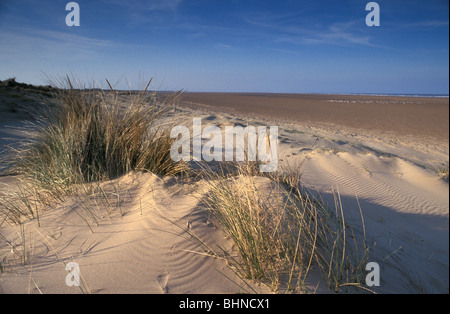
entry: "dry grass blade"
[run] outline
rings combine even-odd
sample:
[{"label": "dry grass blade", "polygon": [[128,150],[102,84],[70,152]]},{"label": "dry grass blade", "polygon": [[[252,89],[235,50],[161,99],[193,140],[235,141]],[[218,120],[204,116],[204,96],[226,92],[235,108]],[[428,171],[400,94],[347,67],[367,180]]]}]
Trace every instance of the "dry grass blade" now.
[{"label": "dry grass blade", "polygon": [[65,195],[77,195],[83,192],[81,187],[92,183],[114,179],[134,170],[147,171],[157,174],[168,175],[177,175],[187,170],[186,163],[175,163],[170,156],[170,149],[174,140],[170,136],[170,124],[166,123],[165,119],[171,109],[166,100],[162,104],[155,95],[147,92],[152,80],[148,82],[144,89],[133,98],[128,98],[126,102],[119,101],[120,92],[116,91],[107,79],[110,91],[82,88],[81,83],[78,88],[71,77],[67,76],[59,82],[60,89],[56,89],[53,98],[48,100],[40,112],[36,112],[35,121],[23,128],[26,138],[8,151],[2,160],[14,172],[22,176],[28,185],[14,195],[1,195],[0,217],[20,224],[22,217],[30,219],[39,217],[38,205],[48,205],[52,202],[62,200]]},{"label": "dry grass blade", "polygon": [[58,196],[72,193],[75,185],[82,183],[113,179],[133,170],[143,170],[170,175],[182,172],[186,165],[173,162],[170,156],[170,148],[173,141],[170,137],[168,125],[164,125],[164,118],[170,109],[156,103],[156,99],[146,97],[151,80],[136,100],[129,104],[122,106],[116,100],[116,93],[107,79],[111,92],[107,93],[102,90],[76,89],[68,75],[65,82],[67,89],[60,89],[54,100],[37,117],[37,121],[26,130],[29,136],[16,148],[10,151],[9,162],[17,173],[22,174],[42,190]]},{"label": "dry grass blade", "polygon": [[[330,288],[338,291],[344,287],[360,287],[359,280],[367,254],[360,258],[350,250],[347,237],[347,227],[339,194],[336,195],[336,212],[329,210],[325,205],[299,186],[298,173],[291,178],[285,174],[278,176],[274,174],[260,179],[264,180],[271,188],[260,191],[260,186],[255,181],[257,177],[249,175],[247,165],[238,165],[234,176],[222,176],[225,171],[209,170],[205,166],[205,176],[209,183],[209,193],[205,202],[207,207],[215,214],[226,234],[232,239],[240,257],[229,261],[237,269],[244,278],[259,280],[277,291],[282,286],[286,292],[301,291],[306,290],[305,283],[313,264],[321,270]],[[365,254],[368,250],[364,245]]]}]

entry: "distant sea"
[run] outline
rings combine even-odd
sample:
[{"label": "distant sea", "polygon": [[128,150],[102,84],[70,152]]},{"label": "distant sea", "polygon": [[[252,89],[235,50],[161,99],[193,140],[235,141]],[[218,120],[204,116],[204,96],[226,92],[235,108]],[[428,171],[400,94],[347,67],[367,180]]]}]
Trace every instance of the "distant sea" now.
[{"label": "distant sea", "polygon": [[441,98],[449,98],[449,94],[406,94],[386,93],[351,93],[347,95],[355,95],[374,96],[387,96],[406,97],[422,97]]},{"label": "distant sea", "polygon": [[[449,98],[449,94],[419,94],[389,93],[341,93],[335,92],[331,93],[323,92],[324,93],[317,92],[301,92],[297,93],[291,92],[263,92],[259,91],[241,92],[242,91],[236,92],[221,92],[189,91],[185,92],[198,93],[207,93],[211,94],[218,93],[228,93],[232,94],[236,93],[241,94],[269,94],[267,95],[274,94],[298,94],[300,95],[305,94],[328,95],[349,95],[372,96],[384,96],[407,97],[420,97],[441,98]],[[159,93],[174,93],[178,91],[160,90]],[[127,92],[141,92],[138,90],[121,90]],[[149,91],[147,92],[151,93],[154,91]]]}]

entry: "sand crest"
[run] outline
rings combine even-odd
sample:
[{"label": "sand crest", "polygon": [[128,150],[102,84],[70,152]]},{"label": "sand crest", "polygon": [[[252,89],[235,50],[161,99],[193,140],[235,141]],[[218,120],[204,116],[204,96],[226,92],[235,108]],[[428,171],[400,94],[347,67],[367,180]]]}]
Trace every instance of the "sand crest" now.
[{"label": "sand crest", "polygon": [[[122,217],[117,209],[113,214],[109,214],[103,209],[95,210],[96,202],[91,198],[80,200],[70,200],[39,217],[39,228],[36,220],[26,223],[24,227],[25,244],[22,246],[23,238],[17,234],[17,227],[2,227],[2,235],[23,255],[23,246],[28,259],[26,265],[22,265],[17,254],[4,265],[6,270],[0,277],[1,293],[165,293],[187,294],[202,293],[229,293],[248,292],[249,288],[228,268],[225,262],[207,255],[186,230],[196,235],[211,245],[219,245],[225,247],[230,245],[221,232],[210,220],[208,213],[198,206],[201,188],[194,186],[178,186],[169,178],[160,178],[150,173],[131,173],[113,182],[108,182],[103,187],[107,194],[112,193],[111,202],[115,199],[120,203]],[[76,262],[80,267],[81,287],[67,286],[65,280],[68,273],[64,266],[71,262]],[[84,210],[85,206],[90,206],[97,218],[97,225]],[[116,194],[118,186],[121,190]]]},{"label": "sand crest", "polygon": [[[0,293],[155,293],[159,294],[269,292],[267,287],[250,282],[244,283],[219,256],[214,257],[205,250],[205,246],[232,249],[233,243],[225,237],[214,218],[201,204],[207,190],[205,180],[182,184],[174,178],[157,176],[150,173],[132,172],[117,179],[100,185],[107,198],[92,195],[67,199],[40,215],[39,219],[26,222],[21,229],[3,222],[0,226],[0,261],[3,271],[0,275]],[[360,208],[364,218],[365,235],[373,253],[371,258],[381,266],[381,285],[376,291],[383,293],[447,293],[449,288],[449,193],[448,180],[443,180],[436,169],[440,165],[448,163],[448,139],[443,134],[448,131],[448,114],[428,129],[424,126],[417,138],[411,137],[407,125],[364,129],[365,124],[354,125],[348,115],[349,127],[344,129],[345,121],[338,117],[327,119],[328,126],[279,118],[290,113],[279,108],[279,116],[271,117],[262,110],[259,116],[252,117],[248,108],[220,110],[211,106],[180,105],[173,116],[189,128],[193,117],[202,118],[203,125],[279,125],[279,164],[301,165],[301,181],[309,190],[320,192],[325,202],[333,206],[332,191],[339,191],[347,219],[360,231],[362,226]],[[73,261],[79,265],[81,274],[81,287],[68,286],[66,265]],[[10,193],[16,189],[20,177],[4,176],[0,178],[0,193]],[[328,292],[324,283],[315,277],[310,286],[310,291]],[[2,121],[2,135],[20,136],[8,127],[12,120]],[[340,104],[347,107],[356,106],[349,101],[360,99],[338,97]],[[263,95],[267,102],[288,98]],[[421,111],[416,111],[417,103],[407,109],[421,116]],[[443,107],[439,100],[435,107],[448,112],[448,105]],[[406,104],[396,103],[405,110],[410,98],[401,99]],[[212,100],[221,101],[221,95],[208,95]],[[365,97],[368,102],[379,98]],[[22,119],[17,113],[15,122]],[[426,140],[426,136],[434,136],[430,141]],[[260,187],[264,194],[264,181]],[[197,239],[204,241],[203,247]],[[399,135],[392,140],[392,134]]]}]

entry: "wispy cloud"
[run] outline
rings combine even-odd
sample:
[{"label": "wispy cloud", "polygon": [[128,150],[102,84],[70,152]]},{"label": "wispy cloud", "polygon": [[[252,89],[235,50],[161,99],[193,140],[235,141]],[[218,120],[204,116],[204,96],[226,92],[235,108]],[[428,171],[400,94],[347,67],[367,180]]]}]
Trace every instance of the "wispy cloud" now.
[{"label": "wispy cloud", "polygon": [[246,22],[258,27],[263,31],[267,32],[269,36],[275,37],[275,42],[285,42],[302,45],[320,44],[339,45],[351,44],[375,47],[377,46],[372,42],[372,38],[360,30],[358,24],[361,21],[350,21],[338,23],[334,23],[329,25],[283,25],[276,23],[277,21],[273,19],[266,21],[246,19]]},{"label": "wispy cloud", "polygon": [[108,40],[92,38],[80,35],[58,31],[18,27],[8,30],[4,29],[0,31],[0,42],[9,43],[6,45],[1,44],[0,54],[8,58],[13,58],[17,59],[19,55],[24,58],[32,58],[46,59],[50,60],[54,58],[62,58],[67,57],[73,60],[78,59],[84,59],[100,55],[99,50],[107,48],[116,47],[117,43]]},{"label": "wispy cloud", "polygon": [[346,45],[350,44],[374,47],[378,47],[369,35],[365,34],[359,30],[355,21],[352,21],[344,23],[335,23],[325,27],[309,26],[311,27],[301,27],[303,28],[289,26],[285,27],[273,26],[273,33],[272,37],[274,37],[276,42],[287,42],[292,44],[305,45],[316,45],[320,44],[335,45]]},{"label": "wispy cloud", "polygon": [[213,46],[213,47],[217,49],[224,50],[234,51],[238,49],[237,48],[232,46],[232,45],[220,43],[218,43]]},{"label": "wispy cloud", "polygon": [[430,28],[445,27],[449,27],[449,21],[439,20],[431,20],[427,21],[420,21],[412,23],[404,23],[400,26],[407,27],[417,27],[424,28],[422,27]]},{"label": "wispy cloud", "polygon": [[167,29],[169,24],[173,22],[174,16],[177,12],[182,1],[183,0],[129,0],[125,1],[121,0],[100,0],[108,5],[112,5],[119,8],[121,12],[121,19],[125,20],[126,25],[135,28],[141,27],[144,25],[153,29]]},{"label": "wispy cloud", "polygon": [[102,0],[104,3],[111,4],[121,6],[130,9],[138,11],[173,11],[177,10],[178,6],[181,4],[182,0],[129,0],[125,1],[121,0]]},{"label": "wispy cloud", "polygon": [[183,0],[152,0],[154,1],[149,1],[145,8],[145,9],[150,10],[175,11],[178,7],[182,1]]},{"label": "wispy cloud", "polygon": [[344,23],[335,23],[331,25],[325,30],[312,31],[309,35],[304,37],[304,42],[327,44],[339,45],[344,44],[352,44],[368,46],[375,46],[371,41],[370,36],[358,34],[357,29],[358,29],[356,20]]}]

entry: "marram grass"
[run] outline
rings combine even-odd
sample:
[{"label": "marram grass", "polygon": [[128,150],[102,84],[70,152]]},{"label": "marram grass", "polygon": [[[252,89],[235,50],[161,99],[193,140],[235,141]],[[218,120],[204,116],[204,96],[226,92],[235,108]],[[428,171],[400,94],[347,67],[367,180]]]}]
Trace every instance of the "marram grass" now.
[{"label": "marram grass", "polygon": [[218,170],[210,171],[205,167],[209,190],[205,200],[206,206],[217,217],[223,231],[233,242],[237,256],[233,256],[231,252],[225,252],[236,271],[242,278],[260,281],[276,291],[295,292],[308,292],[307,281],[313,268],[321,272],[327,283],[329,289],[339,292],[351,287],[367,290],[363,282],[364,266],[367,261],[369,250],[363,238],[357,240],[351,227],[346,223],[339,193],[335,193],[335,210],[331,209],[299,185],[300,179],[291,176],[299,176],[299,172],[278,173],[269,175],[265,182],[267,186],[262,190],[257,176],[252,175],[252,165],[244,164],[239,166],[235,176],[225,177]]},{"label": "marram grass", "polygon": [[157,103],[154,94],[149,94],[146,89],[134,95],[134,99],[122,104],[118,99],[118,93],[112,89],[106,92],[98,89],[75,89],[67,76],[63,88],[58,89],[52,100],[45,105],[42,111],[37,113],[36,120],[26,128],[27,138],[10,152],[8,161],[14,171],[23,175],[40,189],[58,195],[70,193],[77,184],[113,179],[133,170],[143,170],[165,175],[175,175],[185,170],[185,164],[175,163],[170,157],[170,148],[173,142],[169,133],[169,127],[164,120],[169,110],[167,105]]}]

